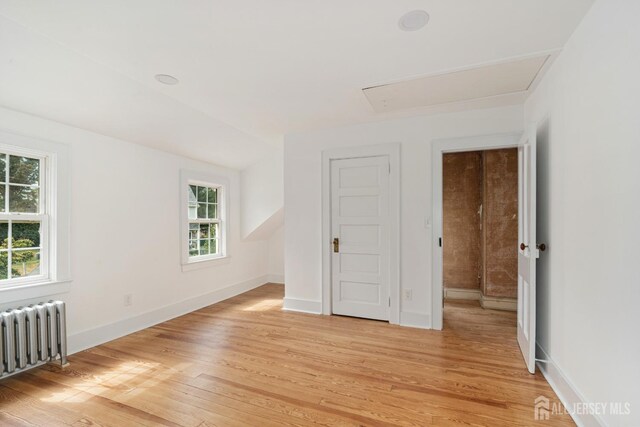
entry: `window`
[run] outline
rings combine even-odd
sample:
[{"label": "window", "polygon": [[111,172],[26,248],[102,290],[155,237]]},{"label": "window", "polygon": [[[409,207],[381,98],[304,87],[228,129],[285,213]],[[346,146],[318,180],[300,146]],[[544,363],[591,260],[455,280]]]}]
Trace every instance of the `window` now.
[{"label": "window", "polygon": [[189,230],[188,238],[189,240],[189,258],[195,258],[206,257],[208,258],[221,256],[220,233],[221,228],[220,223],[220,216],[219,195],[222,191],[221,187],[190,184],[188,192],[189,201],[188,208]]},{"label": "window", "polygon": [[63,143],[0,131],[0,306],[19,301],[40,301],[47,296],[64,294],[69,291],[71,282],[70,231],[71,187],[69,157],[69,146]]},{"label": "window", "polygon": [[48,253],[48,227],[50,216],[45,198],[46,193],[45,182],[47,162],[46,157],[15,152],[3,151],[0,155],[0,286],[19,283],[28,283],[49,278]]},{"label": "window", "polygon": [[227,243],[228,225],[227,219],[228,209],[229,183],[226,177],[212,176],[202,172],[182,170],[180,174],[181,200],[181,225],[180,229],[181,237],[181,262],[183,271],[188,271],[192,269],[204,268],[210,265],[228,261],[229,256]]}]

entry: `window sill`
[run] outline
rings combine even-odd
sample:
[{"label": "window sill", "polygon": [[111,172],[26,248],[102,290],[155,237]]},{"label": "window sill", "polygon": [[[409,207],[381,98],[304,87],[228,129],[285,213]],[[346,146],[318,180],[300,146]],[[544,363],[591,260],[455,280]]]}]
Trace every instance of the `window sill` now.
[{"label": "window sill", "polygon": [[6,304],[28,300],[41,299],[48,296],[66,293],[70,291],[71,287],[71,280],[63,280],[59,281],[51,281],[27,284],[15,285],[4,287],[0,287],[0,299],[2,307]]},{"label": "window sill", "polygon": [[192,261],[191,262],[183,263],[181,267],[182,268],[182,272],[186,272],[196,270],[222,265],[228,264],[230,261],[230,256],[223,256],[221,257]]}]

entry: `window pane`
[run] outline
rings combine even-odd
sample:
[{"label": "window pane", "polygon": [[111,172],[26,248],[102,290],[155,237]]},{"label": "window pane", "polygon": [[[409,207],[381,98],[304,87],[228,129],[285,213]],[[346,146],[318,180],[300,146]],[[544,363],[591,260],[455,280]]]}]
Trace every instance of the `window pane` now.
[{"label": "window pane", "polygon": [[205,187],[197,187],[197,201],[200,202],[206,203],[207,201],[207,188]]},{"label": "window pane", "polygon": [[4,280],[8,279],[8,253],[7,251],[3,251],[1,252],[0,253],[0,280]]},{"label": "window pane", "polygon": [[0,154],[0,182],[6,182],[6,154]]},{"label": "window pane", "polygon": [[208,202],[211,203],[217,203],[217,189],[209,188],[208,189]]},{"label": "window pane", "polygon": [[217,205],[215,204],[208,204],[208,210],[207,215],[208,213],[208,218],[213,219],[213,218],[217,218]]},{"label": "window pane", "polygon": [[40,274],[40,250],[14,250],[12,253],[12,277],[17,277],[34,276]]},{"label": "window pane", "polygon": [[207,224],[201,224],[200,227],[200,238],[203,239],[208,239],[209,237],[209,225]]},{"label": "window pane", "polygon": [[197,191],[197,187],[193,185],[190,185],[189,188],[188,196],[188,200],[190,204],[197,201],[196,194]]},{"label": "window pane", "polygon": [[31,247],[40,247],[40,240],[41,236],[40,231],[41,226],[40,222],[18,222],[14,221],[12,224],[12,235],[13,241],[12,245],[13,249]]},{"label": "window pane", "polygon": [[40,160],[26,157],[14,156],[9,156],[9,179],[11,183],[27,184],[32,185],[37,185],[39,182],[39,170]]},{"label": "window pane", "polygon": [[207,204],[205,203],[199,203],[198,205],[197,214],[197,218],[204,219],[208,218],[207,217]]},{"label": "window pane", "polygon": [[210,238],[217,238],[218,234],[217,232],[218,226],[218,224],[211,224],[209,225],[210,229]]},{"label": "window pane", "polygon": [[219,253],[218,252],[217,247],[217,241],[216,239],[212,239],[211,241],[210,239],[210,253],[215,254]]},{"label": "window pane", "polygon": [[3,221],[1,222],[0,223],[0,249],[7,249],[8,247],[8,223],[7,221]]},{"label": "window pane", "polygon": [[188,208],[188,218],[191,219],[196,219],[197,217],[197,211],[198,207],[197,204],[190,204]]},{"label": "window pane", "polygon": [[200,240],[200,255],[205,255],[209,254],[209,240]]},{"label": "window pane", "polygon": [[199,254],[198,251],[198,244],[197,240],[190,240],[189,243],[189,256],[196,256]]},{"label": "window pane", "polygon": [[9,208],[10,212],[38,213],[39,209],[39,189],[37,188],[9,185]]},{"label": "window pane", "polygon": [[4,184],[0,184],[0,212],[5,212],[5,201],[6,185]]}]

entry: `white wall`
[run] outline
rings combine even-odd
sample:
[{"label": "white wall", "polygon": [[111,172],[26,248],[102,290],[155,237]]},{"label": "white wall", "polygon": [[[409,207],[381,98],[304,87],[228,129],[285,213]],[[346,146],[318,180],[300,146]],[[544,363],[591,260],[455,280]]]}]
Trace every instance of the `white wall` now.
[{"label": "white wall", "polygon": [[254,240],[268,238],[277,228],[282,226],[283,218],[282,208],[284,203],[283,172],[283,152],[281,148],[273,150],[270,154],[265,156],[258,162],[245,169],[241,173],[241,225],[242,237]]},{"label": "white wall", "polygon": [[525,106],[525,122],[538,122],[539,152],[539,240],[548,244],[548,250],[540,259],[538,276],[538,343],[551,359],[554,366],[587,402],[631,402],[632,415],[624,417],[605,414],[601,418],[609,425],[640,426],[640,334],[640,278],[637,265],[640,258],[640,64],[640,3],[636,0],[599,0],[594,5]]},{"label": "white wall", "polygon": [[298,307],[306,307],[310,311],[320,312],[322,286],[321,243],[321,152],[327,148],[401,142],[401,287],[413,289],[413,301],[401,301],[401,312],[421,321],[423,326],[430,327],[431,287],[431,229],[425,226],[425,220],[431,216],[431,140],[442,138],[519,131],[522,127],[522,106],[512,106],[499,108],[385,121],[288,135],[285,137],[284,158],[285,218],[285,302]]},{"label": "white wall", "polygon": [[284,226],[280,226],[277,230],[274,231],[268,242],[268,271],[271,281],[278,283],[284,283]]},{"label": "white wall", "polygon": [[245,169],[240,173],[241,193],[241,227],[243,239],[252,240],[263,240],[267,241],[268,259],[267,269],[270,282],[284,283],[284,193],[283,170],[283,148],[274,150],[255,164]]},{"label": "white wall", "polygon": [[[66,143],[70,147],[72,184],[71,193],[71,259],[72,283],[70,292],[55,296],[68,303],[68,326],[71,350],[96,344],[218,300],[267,281],[267,242],[245,242],[240,239],[240,216],[239,172],[207,164],[5,109],[0,109],[0,130]],[[179,206],[179,172],[182,168],[227,176],[230,182],[229,261],[215,266],[182,273],[180,261],[179,211],[185,207]],[[133,293],[133,305],[124,307],[124,294]]]}]

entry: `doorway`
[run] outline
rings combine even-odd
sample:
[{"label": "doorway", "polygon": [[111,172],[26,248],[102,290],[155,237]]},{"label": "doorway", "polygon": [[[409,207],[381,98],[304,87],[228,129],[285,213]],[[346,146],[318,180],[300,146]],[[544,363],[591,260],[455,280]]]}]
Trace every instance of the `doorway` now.
[{"label": "doorway", "polygon": [[[536,330],[535,325],[536,303],[536,261],[545,245],[536,243],[536,143],[535,124],[531,124],[528,130],[522,134],[500,134],[449,139],[434,141],[432,145],[432,200],[433,204],[432,263],[432,325],[433,329],[443,329],[444,295],[445,297],[443,266],[444,253],[443,230],[443,160],[446,153],[466,152],[517,148],[518,200],[517,223],[518,227],[517,266],[517,313],[516,320],[517,340],[527,367],[531,373],[535,373],[535,348]],[[482,274],[479,281],[482,285]]]},{"label": "doorway", "polygon": [[518,262],[518,154],[516,147],[491,150],[445,153],[443,159],[443,280],[446,321],[447,305],[458,305],[516,312],[517,306]]}]

